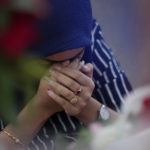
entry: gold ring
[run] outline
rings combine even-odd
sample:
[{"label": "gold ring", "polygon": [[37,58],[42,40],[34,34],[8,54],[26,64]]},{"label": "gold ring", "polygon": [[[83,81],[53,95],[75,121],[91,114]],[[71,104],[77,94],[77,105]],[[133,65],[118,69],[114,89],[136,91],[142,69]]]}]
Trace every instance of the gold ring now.
[{"label": "gold ring", "polygon": [[82,91],[81,85],[80,88],[77,90],[76,95],[80,94]]},{"label": "gold ring", "polygon": [[76,104],[78,100],[77,97],[75,97],[70,100],[70,101],[72,104]]}]

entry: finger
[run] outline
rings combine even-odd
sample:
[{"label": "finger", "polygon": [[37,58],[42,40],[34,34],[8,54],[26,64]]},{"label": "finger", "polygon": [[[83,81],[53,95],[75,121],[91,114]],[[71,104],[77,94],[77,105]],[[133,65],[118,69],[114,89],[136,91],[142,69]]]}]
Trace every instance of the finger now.
[{"label": "finger", "polygon": [[[84,53],[84,50],[82,51],[82,53],[81,52],[79,56],[77,56],[77,58],[75,58],[69,65],[68,67],[73,68],[74,69],[80,70],[78,69],[80,65],[80,60],[82,59]],[[84,48],[83,48],[84,49]]]},{"label": "finger", "polygon": [[87,64],[83,66],[82,67],[80,70],[82,72],[88,76],[88,77],[92,78],[93,76],[93,65],[90,63]]},{"label": "finger", "polygon": [[73,116],[78,114],[79,112],[78,108],[74,107],[71,103],[67,101],[63,98],[59,96],[54,92],[50,90],[47,91],[48,94],[51,98],[53,100],[58,104],[65,110],[67,114],[72,115],[73,115]]},{"label": "finger", "polygon": [[67,100],[69,101],[75,97],[75,94],[71,91],[65,87],[61,85],[55,81],[51,79],[49,81],[50,88],[51,87],[56,94],[63,97]]},{"label": "finger", "polygon": [[74,95],[68,96],[71,94],[68,93],[67,95],[67,92],[63,91],[61,88],[56,85],[58,83],[54,84],[55,82],[54,80],[53,82],[53,86],[51,83],[51,89],[53,89],[53,91],[57,89],[57,92],[55,92],[58,96],[64,99],[70,103],[71,103],[71,100],[75,98],[77,98],[77,102],[71,105],[75,105],[73,106],[76,107],[78,110],[79,111],[81,112],[85,107],[87,104],[91,96],[92,95],[88,94],[92,92],[84,92],[83,90],[83,94],[84,93],[82,97],[78,96],[73,94]]},{"label": "finger", "polygon": [[66,68],[60,68],[62,67],[55,66],[54,68],[58,71],[71,78],[76,81],[81,85],[86,86],[92,83],[92,80],[91,79],[81,72],[80,71],[65,67]]},{"label": "finger", "polygon": [[72,79],[67,76],[66,76],[63,74],[57,71],[52,71],[51,69],[51,72],[50,72],[53,77],[54,77],[57,82],[66,87],[76,94],[80,89],[82,89],[81,85]]},{"label": "finger", "polygon": [[77,70],[79,70],[85,65],[85,61],[83,60],[82,60],[79,65]]},{"label": "finger", "polygon": [[77,58],[73,60],[68,67],[69,67],[73,69],[77,69],[80,63],[80,62],[79,58]]}]

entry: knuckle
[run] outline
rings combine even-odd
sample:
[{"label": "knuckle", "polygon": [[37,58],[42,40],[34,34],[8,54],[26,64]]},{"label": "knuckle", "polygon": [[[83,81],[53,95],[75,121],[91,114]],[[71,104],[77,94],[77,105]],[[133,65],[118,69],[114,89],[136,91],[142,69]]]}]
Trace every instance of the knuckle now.
[{"label": "knuckle", "polygon": [[76,84],[76,90],[83,89],[82,85]]},{"label": "knuckle", "polygon": [[91,94],[88,92],[87,94],[86,92],[85,99],[85,100],[89,100],[91,98]]},{"label": "knuckle", "polygon": [[82,110],[85,106],[86,108],[87,103],[86,105],[86,102],[82,102],[80,105],[80,107]]},{"label": "knuckle", "polygon": [[74,96],[75,95],[71,92],[67,92],[66,91],[65,96],[67,99],[72,99]]},{"label": "knuckle", "polygon": [[93,81],[91,81],[91,89],[93,90],[95,87],[95,85]]},{"label": "knuckle", "polygon": [[74,115],[78,115],[81,111],[80,108],[76,108],[74,114]]},{"label": "knuckle", "polygon": [[73,82],[71,86],[70,86],[75,93],[82,87],[76,83]]}]

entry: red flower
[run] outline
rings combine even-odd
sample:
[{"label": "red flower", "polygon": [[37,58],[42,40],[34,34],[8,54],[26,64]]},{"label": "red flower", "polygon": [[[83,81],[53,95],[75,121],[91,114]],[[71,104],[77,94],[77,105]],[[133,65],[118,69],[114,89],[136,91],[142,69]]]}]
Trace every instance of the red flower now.
[{"label": "red flower", "polygon": [[35,39],[36,35],[35,27],[34,26],[34,22],[35,18],[33,15],[25,13],[13,13],[12,17],[12,21],[10,25],[0,38],[0,46],[3,50],[3,53],[10,57],[11,58],[16,58],[20,56],[33,41]]},{"label": "red flower", "polygon": [[144,108],[150,111],[150,97],[149,97],[145,99],[144,100],[143,105],[144,103]]}]

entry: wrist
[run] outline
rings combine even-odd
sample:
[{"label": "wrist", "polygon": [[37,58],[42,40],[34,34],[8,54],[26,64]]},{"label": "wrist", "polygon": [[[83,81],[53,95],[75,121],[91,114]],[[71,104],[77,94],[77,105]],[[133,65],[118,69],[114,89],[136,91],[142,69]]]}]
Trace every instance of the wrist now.
[{"label": "wrist", "polygon": [[96,121],[97,119],[97,112],[101,106],[101,105],[98,101],[91,97],[87,105],[83,110],[81,113],[76,116],[79,120],[86,124],[89,124]]},{"label": "wrist", "polygon": [[[54,114],[54,112],[51,108],[51,111],[45,110],[46,108],[44,106],[40,106],[43,104],[39,101],[38,97],[39,98],[38,96],[35,96],[24,108],[19,114],[16,119],[16,124],[11,123],[5,128],[9,133],[15,137],[16,137],[21,140],[24,144],[25,145],[27,145],[31,140],[37,133],[41,128],[49,117]],[[10,142],[10,137],[9,140]],[[17,127],[16,125],[17,123]]]},{"label": "wrist", "polygon": [[[34,109],[35,108],[36,113],[42,115],[42,119],[44,116],[44,119],[47,119],[51,116],[56,113],[56,110],[55,109],[49,100],[50,99],[46,99],[39,97],[41,96],[35,95],[35,97],[34,97],[32,102],[31,105],[31,107],[32,105]],[[45,101],[48,101],[48,103],[43,102]]]}]

